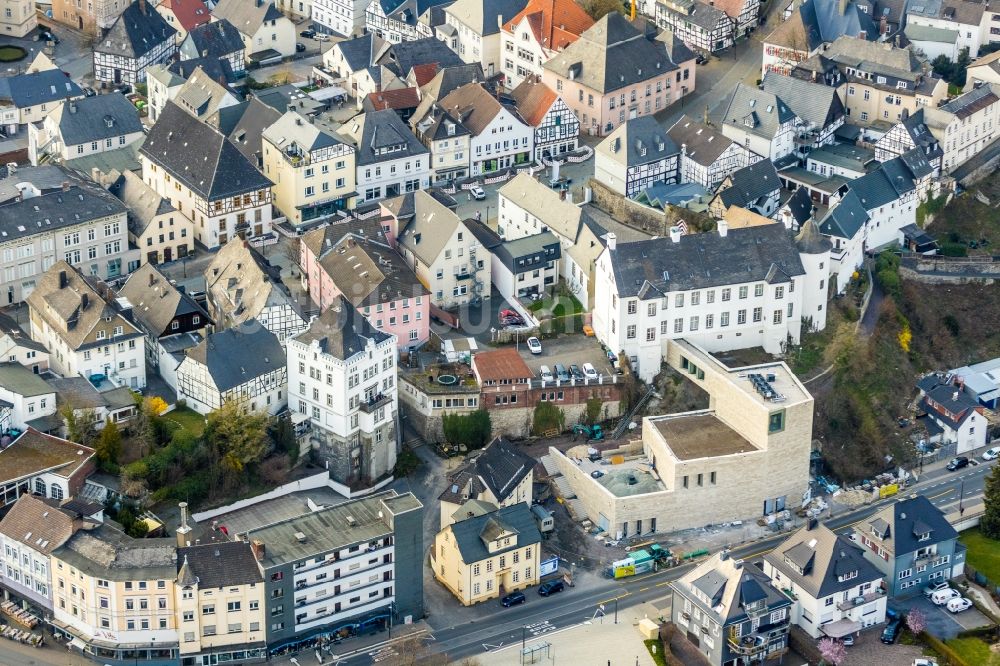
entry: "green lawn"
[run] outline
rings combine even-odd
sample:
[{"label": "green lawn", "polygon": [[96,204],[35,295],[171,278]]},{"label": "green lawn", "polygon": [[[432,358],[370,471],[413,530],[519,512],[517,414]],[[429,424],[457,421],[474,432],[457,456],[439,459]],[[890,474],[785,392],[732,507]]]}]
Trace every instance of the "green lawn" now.
[{"label": "green lawn", "polygon": [[159,418],[167,421],[185,429],[197,437],[201,437],[205,427],[205,417],[186,407],[180,407],[164,415]]},{"label": "green lawn", "polygon": [[549,312],[554,317],[559,317],[578,314],[583,312],[583,305],[572,295],[559,293],[553,298],[548,297],[530,304],[529,309],[534,313],[541,311]]},{"label": "green lawn", "polygon": [[969,666],[976,666],[989,663],[991,655],[991,651],[989,645],[983,641],[977,638],[959,638],[946,641],[945,644],[950,648]]},{"label": "green lawn", "polygon": [[960,540],[968,549],[967,562],[977,571],[981,573],[996,584],[1000,581],[1000,542],[986,537],[976,528],[972,528],[961,533]]}]

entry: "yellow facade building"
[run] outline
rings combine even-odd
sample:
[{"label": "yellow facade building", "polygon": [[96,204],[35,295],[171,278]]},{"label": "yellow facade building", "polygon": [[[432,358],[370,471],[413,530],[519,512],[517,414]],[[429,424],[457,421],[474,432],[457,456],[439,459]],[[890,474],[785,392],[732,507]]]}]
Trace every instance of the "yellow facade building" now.
[{"label": "yellow facade building", "polygon": [[541,535],[527,503],[517,503],[489,513],[468,518],[446,526],[436,535],[431,557],[431,565],[435,578],[453,593],[466,606],[502,596],[514,591],[524,589],[539,582],[540,547]]}]

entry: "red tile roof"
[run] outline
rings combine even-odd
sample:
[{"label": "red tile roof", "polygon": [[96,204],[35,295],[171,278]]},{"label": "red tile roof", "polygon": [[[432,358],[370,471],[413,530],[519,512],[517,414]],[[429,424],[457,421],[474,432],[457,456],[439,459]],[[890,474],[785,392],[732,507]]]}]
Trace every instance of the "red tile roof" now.
[{"label": "red tile roof", "polygon": [[522,119],[531,126],[537,127],[558,97],[556,92],[543,83],[535,81],[531,78],[527,78],[510,93],[510,94]]},{"label": "red tile roof", "polygon": [[415,108],[419,103],[419,98],[417,88],[412,87],[408,88],[369,93],[368,99],[374,110],[378,111],[388,109],[397,110],[411,108]]},{"label": "red tile roof", "polygon": [[207,7],[202,0],[161,0],[159,7],[170,10],[174,15],[184,30],[189,31],[193,28],[210,22],[211,18],[211,14]]},{"label": "red tile roof", "polygon": [[738,19],[746,0],[715,0],[713,4],[714,7],[723,11],[731,18]]},{"label": "red tile roof", "polygon": [[594,25],[594,21],[575,0],[530,0],[524,9],[506,24],[503,28],[506,32],[512,33],[520,22],[526,18],[536,39],[545,49],[558,51],[575,42],[582,32]]},{"label": "red tile roof", "polygon": [[428,64],[415,65],[412,69],[412,73],[416,80],[415,82],[417,87],[422,87],[431,81],[437,73],[438,69],[437,63],[426,63]]},{"label": "red tile roof", "polygon": [[520,380],[529,379],[533,376],[531,371],[515,348],[504,348],[498,350],[479,352],[473,356],[472,364],[480,382],[507,380]]}]

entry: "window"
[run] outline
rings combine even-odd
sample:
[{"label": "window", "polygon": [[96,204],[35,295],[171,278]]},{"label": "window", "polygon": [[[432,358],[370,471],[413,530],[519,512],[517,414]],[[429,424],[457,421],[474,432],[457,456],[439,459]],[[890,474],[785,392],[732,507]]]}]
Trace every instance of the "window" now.
[{"label": "window", "polygon": [[627,325],[627,332],[626,337],[629,339],[634,339],[636,336],[636,325]]},{"label": "window", "polygon": [[754,323],[761,322],[762,318],[762,307],[755,307],[753,310],[752,319]]},{"label": "window", "polygon": [[745,309],[737,311],[737,325],[746,325],[746,315],[747,311]]},{"label": "window", "polygon": [[721,301],[726,302],[731,299],[731,288],[723,288],[721,294]]},{"label": "window", "polygon": [[746,286],[743,286],[739,287],[739,298],[742,299],[746,299],[748,296],[748,287]]},{"label": "window", "polygon": [[628,314],[635,314],[637,311],[637,300],[632,299],[627,302],[627,310]]},{"label": "window", "polygon": [[783,431],[784,425],[784,418],[785,412],[783,410],[769,414],[769,433],[774,433]]},{"label": "window", "polygon": [[683,318],[676,318],[674,321],[674,333],[683,333]]}]

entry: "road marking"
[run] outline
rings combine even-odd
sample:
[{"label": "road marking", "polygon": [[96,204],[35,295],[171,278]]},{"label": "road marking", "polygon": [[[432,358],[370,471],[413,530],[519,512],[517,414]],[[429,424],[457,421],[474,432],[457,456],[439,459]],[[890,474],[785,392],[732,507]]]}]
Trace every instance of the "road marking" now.
[{"label": "road marking", "polygon": [[486,643],[482,643],[484,650],[488,652],[495,649],[499,649],[503,644],[503,642],[499,642],[501,643],[495,645]]},{"label": "road marking", "polygon": [[643,592],[648,590],[651,588],[647,587],[643,587],[645,588],[640,588],[639,592]]},{"label": "road marking", "polygon": [[626,590],[622,595],[614,597],[604,600],[596,602],[598,604],[606,604],[615,602],[616,600],[620,600],[630,595],[631,591]]},{"label": "road marking", "polygon": [[953,493],[956,490],[953,488],[935,495],[929,496],[928,495],[927,499],[930,500],[943,496]]},{"label": "road marking", "polygon": [[771,552],[774,548],[773,547],[743,556],[739,559],[749,560],[764,554]]},{"label": "road marking", "polygon": [[662,581],[664,582],[657,583],[655,586],[657,587],[670,585],[672,581]]}]

